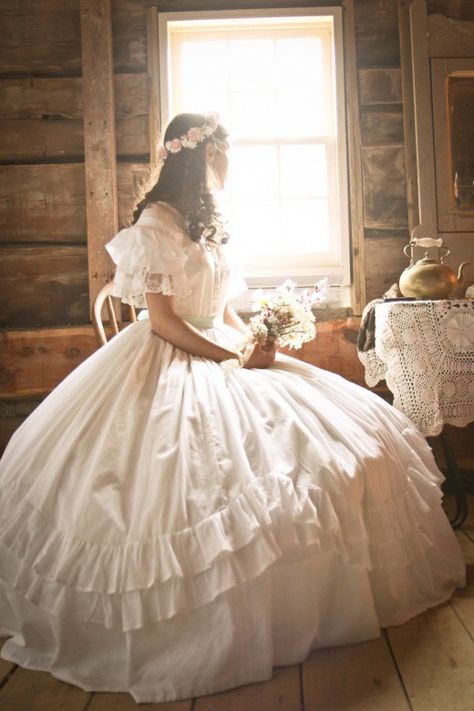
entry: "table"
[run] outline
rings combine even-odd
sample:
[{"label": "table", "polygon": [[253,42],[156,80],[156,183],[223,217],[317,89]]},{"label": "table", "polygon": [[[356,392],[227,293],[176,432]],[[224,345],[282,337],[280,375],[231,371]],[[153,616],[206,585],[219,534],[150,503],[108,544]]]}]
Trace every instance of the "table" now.
[{"label": "table", "polygon": [[[406,414],[425,436],[442,436],[449,472],[457,485],[462,488],[462,476],[458,469],[449,441],[445,425],[465,426],[474,420],[474,300],[454,300],[420,301],[389,301],[375,305],[375,348],[358,354],[365,368],[365,379],[370,388],[384,378],[393,395],[393,405]],[[459,489],[456,493],[458,508],[453,525],[460,525],[459,520],[467,515],[467,504],[465,493]]]}]

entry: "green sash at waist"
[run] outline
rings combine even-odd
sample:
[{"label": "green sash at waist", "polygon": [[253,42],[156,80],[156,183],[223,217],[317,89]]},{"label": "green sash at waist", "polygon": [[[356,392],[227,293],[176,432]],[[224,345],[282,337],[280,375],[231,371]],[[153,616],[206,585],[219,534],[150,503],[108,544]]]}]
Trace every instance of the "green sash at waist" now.
[{"label": "green sash at waist", "polygon": [[222,326],[224,322],[222,317],[194,316],[185,315],[181,314],[177,314],[178,316],[191,325],[197,328],[216,328]]}]

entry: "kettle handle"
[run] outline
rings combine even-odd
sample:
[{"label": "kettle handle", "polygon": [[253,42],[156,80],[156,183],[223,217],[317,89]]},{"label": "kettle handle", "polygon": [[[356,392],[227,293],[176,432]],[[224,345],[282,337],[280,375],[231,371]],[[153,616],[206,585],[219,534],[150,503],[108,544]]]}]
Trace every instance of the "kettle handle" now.
[{"label": "kettle handle", "polygon": [[407,250],[411,250],[412,246],[413,246],[412,243],[410,243],[406,245],[405,246],[403,250],[403,251],[406,257],[410,259],[410,265],[414,264],[413,263],[413,259],[411,253],[408,253]]},{"label": "kettle handle", "polygon": [[444,251],[444,254],[440,254],[440,261],[442,262],[444,258],[448,256],[450,254],[450,250],[448,248],[444,247],[440,248]]}]

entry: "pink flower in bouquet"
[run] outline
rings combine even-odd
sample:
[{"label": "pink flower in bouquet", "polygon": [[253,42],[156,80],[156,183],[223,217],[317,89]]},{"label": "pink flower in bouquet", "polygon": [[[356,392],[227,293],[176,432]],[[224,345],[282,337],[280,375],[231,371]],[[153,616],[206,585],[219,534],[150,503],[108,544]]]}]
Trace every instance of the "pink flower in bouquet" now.
[{"label": "pink flower in bouquet", "polygon": [[299,293],[295,292],[296,284],[288,280],[271,292],[258,291],[254,299],[253,310],[259,312],[250,319],[250,328],[255,340],[265,340],[268,345],[276,341],[281,346],[298,349],[305,343],[313,339],[316,335],[315,318],[312,308],[322,300],[330,283],[325,279],[317,283],[312,290],[304,289]]}]

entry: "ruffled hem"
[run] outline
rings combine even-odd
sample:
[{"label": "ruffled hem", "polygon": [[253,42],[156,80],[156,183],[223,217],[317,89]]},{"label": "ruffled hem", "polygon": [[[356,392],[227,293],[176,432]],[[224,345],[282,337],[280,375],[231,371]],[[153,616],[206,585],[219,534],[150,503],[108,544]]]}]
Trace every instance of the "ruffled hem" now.
[{"label": "ruffled hem", "polygon": [[[147,623],[169,619],[183,611],[203,606],[234,586],[256,578],[276,561],[313,555],[336,555],[343,563],[369,570],[396,566],[403,568],[422,556],[434,545],[434,537],[431,506],[412,485],[397,498],[367,507],[365,517],[361,504],[347,497],[330,494],[318,488],[300,490],[288,479],[269,474],[264,480],[255,480],[227,507],[190,529],[156,539],[119,546],[72,538],[57,530],[28,501],[18,485],[6,497],[4,511],[13,511],[12,501],[19,500],[14,515],[0,527],[0,537],[9,551],[5,557],[5,581],[37,606],[57,616],[64,610],[76,610],[77,618],[128,631],[139,628]],[[433,508],[439,506],[439,492],[434,486]]]}]

